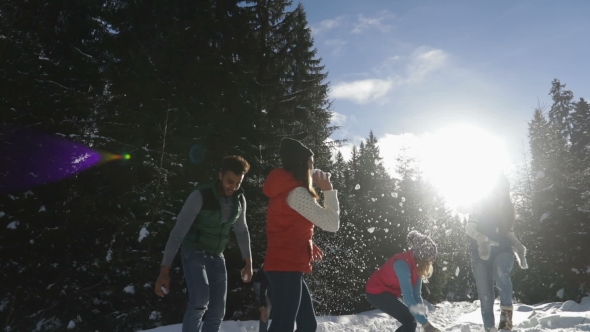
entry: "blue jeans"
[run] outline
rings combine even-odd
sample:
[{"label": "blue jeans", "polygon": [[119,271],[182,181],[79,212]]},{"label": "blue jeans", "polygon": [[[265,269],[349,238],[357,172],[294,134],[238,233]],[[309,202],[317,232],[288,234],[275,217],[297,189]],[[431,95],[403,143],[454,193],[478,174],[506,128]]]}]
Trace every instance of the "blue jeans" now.
[{"label": "blue jeans", "polygon": [[494,289],[494,281],[499,291],[501,307],[508,307],[512,308],[512,299],[513,289],[510,276],[514,263],[514,256],[511,248],[501,247],[492,247],[490,259],[486,260],[482,260],[479,256],[478,249],[472,247],[471,254],[471,262],[473,274],[475,279],[479,298],[481,305],[481,312],[485,330],[487,330],[495,326],[495,320],[493,311],[493,307],[495,298]]},{"label": "blue jeans", "polygon": [[225,314],[225,308],[227,293],[227,275],[225,261],[223,254],[217,255],[212,255],[206,252],[186,247],[181,248],[182,263],[189,296],[188,306],[184,316],[183,323],[182,332],[195,332],[199,331],[201,321],[206,310],[207,314],[202,324],[202,332],[218,332]]},{"label": "blue jeans", "polygon": [[297,332],[315,332],[317,328],[317,323],[310,293],[307,285],[303,278],[303,273],[299,272],[290,272],[268,271],[267,274],[270,284],[270,288],[272,296],[272,320],[268,332],[293,332],[296,321],[297,325]]}]

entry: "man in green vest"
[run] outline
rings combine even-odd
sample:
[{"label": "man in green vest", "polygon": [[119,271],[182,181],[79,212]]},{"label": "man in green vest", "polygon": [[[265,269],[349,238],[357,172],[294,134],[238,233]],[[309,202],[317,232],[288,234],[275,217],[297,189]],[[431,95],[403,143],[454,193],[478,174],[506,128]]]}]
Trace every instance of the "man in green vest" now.
[{"label": "man in green vest", "polygon": [[240,156],[228,156],[223,159],[221,169],[215,182],[198,186],[189,196],[179,214],[175,225],[170,234],[166,245],[160,273],[155,285],[156,294],[162,297],[169,292],[170,282],[169,272],[171,264],[180,246],[181,250],[181,259],[189,296],[188,306],[183,319],[183,332],[198,332],[205,310],[207,314],[202,323],[202,332],[218,332],[224,316],[227,293],[227,274],[223,252],[229,240],[232,226],[246,265],[242,271],[242,281],[250,282],[252,275],[250,240],[246,219],[246,200],[240,187],[245,175],[249,170],[250,166],[246,160]]}]

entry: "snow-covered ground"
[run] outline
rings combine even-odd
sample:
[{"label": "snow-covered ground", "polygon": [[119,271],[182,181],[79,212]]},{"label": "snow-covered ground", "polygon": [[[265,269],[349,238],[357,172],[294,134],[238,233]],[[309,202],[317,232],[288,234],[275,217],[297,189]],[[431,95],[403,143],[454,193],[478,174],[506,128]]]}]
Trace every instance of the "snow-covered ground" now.
[{"label": "snow-covered ground", "polygon": [[[586,297],[579,303],[571,301],[549,303],[531,306],[517,303],[514,308],[514,331],[525,332],[537,332],[546,331],[559,332],[590,331],[590,297]],[[478,300],[473,303],[465,302],[444,302],[430,308],[429,316],[432,323],[444,331],[476,332],[483,331]],[[393,332],[399,327],[396,320],[377,310],[354,315],[336,316],[318,316],[319,327],[317,332]],[[258,321],[224,321],[221,328],[220,332],[258,332]],[[145,330],[151,332],[181,332],[181,324]],[[499,303],[495,303],[496,323],[499,317]]]}]

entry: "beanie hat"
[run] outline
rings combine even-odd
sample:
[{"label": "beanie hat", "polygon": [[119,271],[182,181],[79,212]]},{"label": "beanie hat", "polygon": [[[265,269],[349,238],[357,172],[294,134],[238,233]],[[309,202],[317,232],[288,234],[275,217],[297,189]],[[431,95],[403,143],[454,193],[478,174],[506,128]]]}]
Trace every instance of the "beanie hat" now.
[{"label": "beanie hat", "polygon": [[297,140],[289,138],[283,138],[280,143],[279,153],[281,161],[283,167],[305,162],[314,155],[312,151],[307,147]]},{"label": "beanie hat", "polygon": [[413,252],[415,257],[419,259],[424,259],[435,258],[437,254],[437,247],[433,240],[429,237],[414,230],[408,234],[407,238],[407,242]]}]

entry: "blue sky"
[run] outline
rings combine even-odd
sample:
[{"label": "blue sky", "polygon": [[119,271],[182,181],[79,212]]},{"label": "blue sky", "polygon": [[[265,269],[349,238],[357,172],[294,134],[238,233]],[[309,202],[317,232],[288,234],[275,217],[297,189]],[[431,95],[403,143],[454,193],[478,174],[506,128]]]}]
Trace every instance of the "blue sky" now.
[{"label": "blue sky", "polygon": [[479,128],[505,142],[509,162],[522,162],[522,146],[528,147],[527,126],[537,102],[552,105],[548,94],[552,79],[557,78],[574,92],[575,98],[590,97],[590,0],[535,1],[499,0],[489,1],[441,0],[400,1],[394,0],[302,0],[317,49],[328,72],[335,114],[334,123],[343,127],[332,136],[337,139],[346,138],[356,144],[372,130],[381,141],[381,151],[387,162],[392,160],[403,137],[417,138],[459,124],[467,124]]}]

